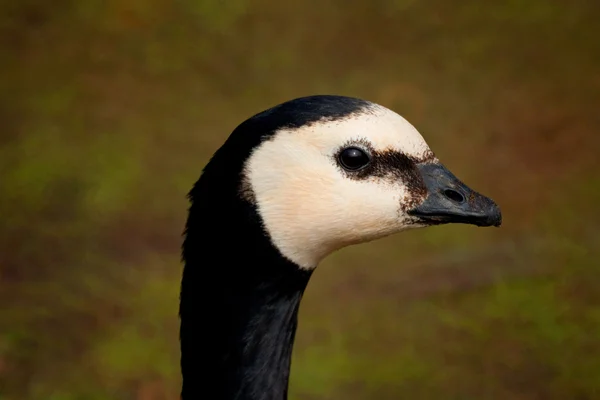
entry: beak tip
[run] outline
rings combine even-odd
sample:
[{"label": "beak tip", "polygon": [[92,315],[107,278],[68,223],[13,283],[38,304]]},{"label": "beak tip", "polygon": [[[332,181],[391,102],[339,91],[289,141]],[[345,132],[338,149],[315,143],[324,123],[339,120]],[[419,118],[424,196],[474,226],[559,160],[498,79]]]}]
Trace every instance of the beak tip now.
[{"label": "beak tip", "polygon": [[490,225],[490,226],[498,228],[501,227],[502,223],[502,219],[501,216],[497,218],[491,221],[493,222]]},{"label": "beak tip", "polygon": [[499,207],[496,203],[492,201],[494,205],[492,215],[492,220],[493,224],[491,224],[495,227],[500,227],[502,224],[502,213]]},{"label": "beak tip", "polygon": [[501,227],[502,223],[502,217],[503,216],[499,215],[493,226],[498,228]]},{"label": "beak tip", "polygon": [[487,213],[487,217],[485,222],[482,226],[493,227],[500,227],[502,224],[502,214],[500,209],[498,205],[492,200],[488,198],[485,198],[489,204]]}]

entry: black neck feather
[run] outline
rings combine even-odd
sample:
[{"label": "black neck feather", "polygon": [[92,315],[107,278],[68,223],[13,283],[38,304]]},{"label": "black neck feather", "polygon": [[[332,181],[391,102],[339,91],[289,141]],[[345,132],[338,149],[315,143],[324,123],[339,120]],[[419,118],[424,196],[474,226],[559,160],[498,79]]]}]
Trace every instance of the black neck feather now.
[{"label": "black neck feather", "polygon": [[214,175],[210,163],[190,194],[192,204],[189,214],[183,251],[185,265],[182,279],[180,313],[181,365],[183,377],[182,400],[210,399],[265,400],[286,400],[292,348],[297,324],[298,307],[311,273],[300,269],[281,255],[265,234],[253,205],[239,197],[236,184],[223,182],[240,182],[232,176]]}]

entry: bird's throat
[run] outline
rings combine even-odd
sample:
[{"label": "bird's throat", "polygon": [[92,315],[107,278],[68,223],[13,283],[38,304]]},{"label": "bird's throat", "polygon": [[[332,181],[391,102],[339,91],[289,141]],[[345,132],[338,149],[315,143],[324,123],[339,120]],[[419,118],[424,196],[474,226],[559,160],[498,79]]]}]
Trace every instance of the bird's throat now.
[{"label": "bird's throat", "polygon": [[212,399],[219,400],[286,400],[291,357],[300,302],[312,272],[302,269],[282,256],[272,244],[258,223],[252,219],[252,210],[241,208],[239,203],[229,205],[229,214],[221,216],[208,213],[201,202],[191,207],[183,250],[185,264],[181,288],[180,318],[181,364],[183,379],[182,400]]},{"label": "bird's throat", "polygon": [[[240,173],[244,161],[242,149],[255,146],[240,146],[228,142],[216,152],[189,194],[191,205],[188,216],[182,255],[185,263],[181,287],[180,312],[181,365],[183,378],[182,400],[210,399],[215,400],[286,400],[291,357],[296,328],[299,305],[311,274],[284,257],[274,245],[265,231],[256,207],[251,200],[240,197]],[[261,140],[261,136],[242,134],[240,140]]]},{"label": "bird's throat", "polygon": [[[285,276],[281,274],[273,280],[256,281],[247,277],[237,282],[233,276],[229,279],[199,281],[194,285],[193,280],[184,280],[181,297],[181,340],[183,384],[182,399],[187,400],[204,398],[250,400],[286,400],[292,350],[297,324],[298,311],[302,295],[308,281],[308,272],[298,270],[293,274]],[[215,265],[214,267],[228,269],[226,265]],[[195,268],[189,265],[185,268]]]}]

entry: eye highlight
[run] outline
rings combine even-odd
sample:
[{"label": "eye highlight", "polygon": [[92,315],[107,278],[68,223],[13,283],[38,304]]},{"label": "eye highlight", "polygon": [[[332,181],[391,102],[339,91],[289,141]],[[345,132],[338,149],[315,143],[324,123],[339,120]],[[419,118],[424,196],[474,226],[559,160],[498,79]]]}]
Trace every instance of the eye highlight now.
[{"label": "eye highlight", "polygon": [[345,169],[349,171],[357,171],[365,167],[369,164],[371,160],[368,154],[363,150],[357,147],[349,147],[344,149],[339,153],[338,157],[338,161],[341,166]]}]

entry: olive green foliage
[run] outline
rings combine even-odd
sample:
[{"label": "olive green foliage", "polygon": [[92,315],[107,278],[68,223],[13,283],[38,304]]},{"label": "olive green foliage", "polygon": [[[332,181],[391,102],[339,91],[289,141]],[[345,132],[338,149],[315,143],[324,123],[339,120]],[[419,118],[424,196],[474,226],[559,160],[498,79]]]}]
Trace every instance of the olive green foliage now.
[{"label": "olive green foliage", "polygon": [[77,1],[1,0],[0,5],[0,305],[0,400],[154,400],[179,398],[178,299],[181,237],[188,204],[185,196],[208,159],[238,123],[258,111],[288,99],[316,93],[334,93],[371,99],[399,112],[419,128],[441,160],[470,185],[495,199],[504,211],[502,229],[444,226],[406,233],[342,250],[329,257],[316,271],[304,297],[293,360],[290,389],[292,399],[600,399],[600,252],[598,229],[600,219],[599,118],[600,94],[600,8],[595,0],[515,0],[498,2],[427,0],[340,0],[279,3],[265,0],[99,0]]}]

